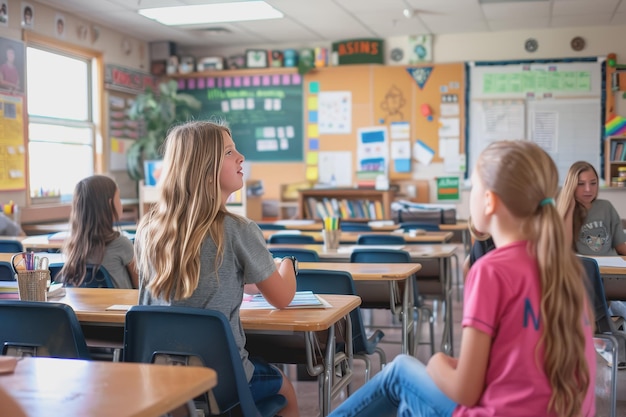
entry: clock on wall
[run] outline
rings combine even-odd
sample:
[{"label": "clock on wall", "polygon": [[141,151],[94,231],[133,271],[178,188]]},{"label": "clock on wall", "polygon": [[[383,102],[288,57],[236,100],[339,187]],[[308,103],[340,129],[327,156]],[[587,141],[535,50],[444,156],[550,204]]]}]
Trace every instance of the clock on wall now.
[{"label": "clock on wall", "polygon": [[536,39],[530,38],[526,40],[524,46],[526,51],[529,52],[535,52],[538,48],[538,43]]},{"label": "clock on wall", "polygon": [[572,39],[570,43],[571,47],[574,51],[580,51],[584,49],[586,44],[584,39],[582,37],[578,36]]}]

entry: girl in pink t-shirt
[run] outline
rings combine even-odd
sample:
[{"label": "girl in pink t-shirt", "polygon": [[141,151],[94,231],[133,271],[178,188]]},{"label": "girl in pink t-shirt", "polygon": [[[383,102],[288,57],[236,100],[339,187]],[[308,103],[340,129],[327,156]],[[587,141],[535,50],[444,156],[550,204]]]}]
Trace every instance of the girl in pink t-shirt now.
[{"label": "girl in pink t-shirt", "polygon": [[595,415],[595,351],[593,345],[593,319],[584,283],[582,266],[566,240],[562,219],[553,203],[558,187],[558,172],[551,157],[531,141],[503,141],[490,144],[480,155],[472,177],[470,212],[475,230],[492,235],[496,248],[478,260],[469,271],[465,287],[462,338],[459,358],[453,358],[441,352],[433,355],[426,366],[413,357],[400,355],[334,411],[331,416],[514,416],[586,417]]}]

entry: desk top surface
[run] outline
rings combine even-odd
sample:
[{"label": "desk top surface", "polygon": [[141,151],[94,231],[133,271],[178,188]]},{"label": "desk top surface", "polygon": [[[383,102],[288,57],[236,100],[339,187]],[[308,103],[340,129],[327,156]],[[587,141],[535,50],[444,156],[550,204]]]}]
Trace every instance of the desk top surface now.
[{"label": "desk top surface", "polygon": [[58,417],[88,415],[95,417],[108,417],[112,416],[127,417],[151,417],[164,414],[214,387],[217,382],[217,376],[214,370],[202,367],[181,367],[147,364],[91,361],[45,358],[24,358],[18,361],[14,373],[10,374],[0,375],[0,404],[2,404],[2,415],[33,417],[45,416]]},{"label": "desk top surface", "polygon": [[[278,310],[241,310],[241,320],[245,330],[303,331],[315,331],[326,330],[342,317],[360,305],[361,300],[358,296],[338,295],[325,295],[321,296],[333,307],[329,308],[321,308]],[[99,323],[123,326],[127,309],[117,310],[106,310],[114,305],[129,306],[136,305],[138,300],[138,290],[128,289],[101,289],[79,288],[67,288],[65,296],[48,301],[65,303],[72,307],[81,323]]]},{"label": "desk top surface", "polygon": [[427,244],[413,245],[409,244],[405,245],[340,245],[338,249],[324,249],[323,244],[268,244],[267,248],[299,248],[312,250],[316,251],[322,260],[330,260],[344,262],[349,262],[351,253],[355,249],[361,248],[392,249],[400,249],[409,252],[412,258],[416,259],[437,258],[449,258],[455,254],[457,247],[453,244]]},{"label": "desk top surface", "polygon": [[421,270],[422,266],[418,263],[354,263],[320,262],[299,262],[299,270],[309,269],[340,270],[350,272],[354,280],[362,281],[365,280],[404,280]]},{"label": "desk top surface", "polygon": [[[407,243],[444,243],[450,241],[454,234],[452,231],[442,231],[426,232],[419,234],[412,235],[409,233],[403,233],[384,231],[375,231],[363,231],[359,232],[343,231],[341,233],[340,241],[347,243],[356,243],[360,235],[367,234],[376,234],[402,236]],[[316,242],[322,243],[323,241],[322,233],[315,231],[299,231],[293,230],[296,234],[312,236]],[[271,235],[278,234],[282,235],[289,234],[289,231],[263,230],[264,239],[268,240]]]}]

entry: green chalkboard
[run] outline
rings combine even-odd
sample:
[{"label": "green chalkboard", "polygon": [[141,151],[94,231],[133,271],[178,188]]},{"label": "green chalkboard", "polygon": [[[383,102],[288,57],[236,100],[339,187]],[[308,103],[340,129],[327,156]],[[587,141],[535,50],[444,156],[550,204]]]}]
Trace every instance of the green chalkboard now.
[{"label": "green chalkboard", "polygon": [[216,119],[225,120],[229,125],[238,151],[242,153],[248,161],[264,162],[281,161],[303,161],[303,102],[302,79],[298,73],[283,74],[233,75],[179,79],[179,92],[193,95],[203,103],[198,119]]}]

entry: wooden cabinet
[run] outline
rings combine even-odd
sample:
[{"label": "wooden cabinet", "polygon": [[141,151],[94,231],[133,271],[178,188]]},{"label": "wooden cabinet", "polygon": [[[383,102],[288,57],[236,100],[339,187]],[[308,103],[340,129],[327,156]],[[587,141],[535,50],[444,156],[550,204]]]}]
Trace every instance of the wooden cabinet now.
[{"label": "wooden cabinet", "polygon": [[[611,136],[606,139],[605,144],[605,179],[607,186],[614,187],[626,187],[626,136]],[[624,172],[620,177],[620,169]]]},{"label": "wooden cabinet", "polygon": [[358,220],[376,220],[389,219],[391,215],[391,203],[394,197],[394,192],[389,190],[361,189],[347,188],[343,189],[335,188],[331,189],[317,189],[299,190],[299,217],[303,219],[319,219],[328,216],[336,216],[343,219]]}]

